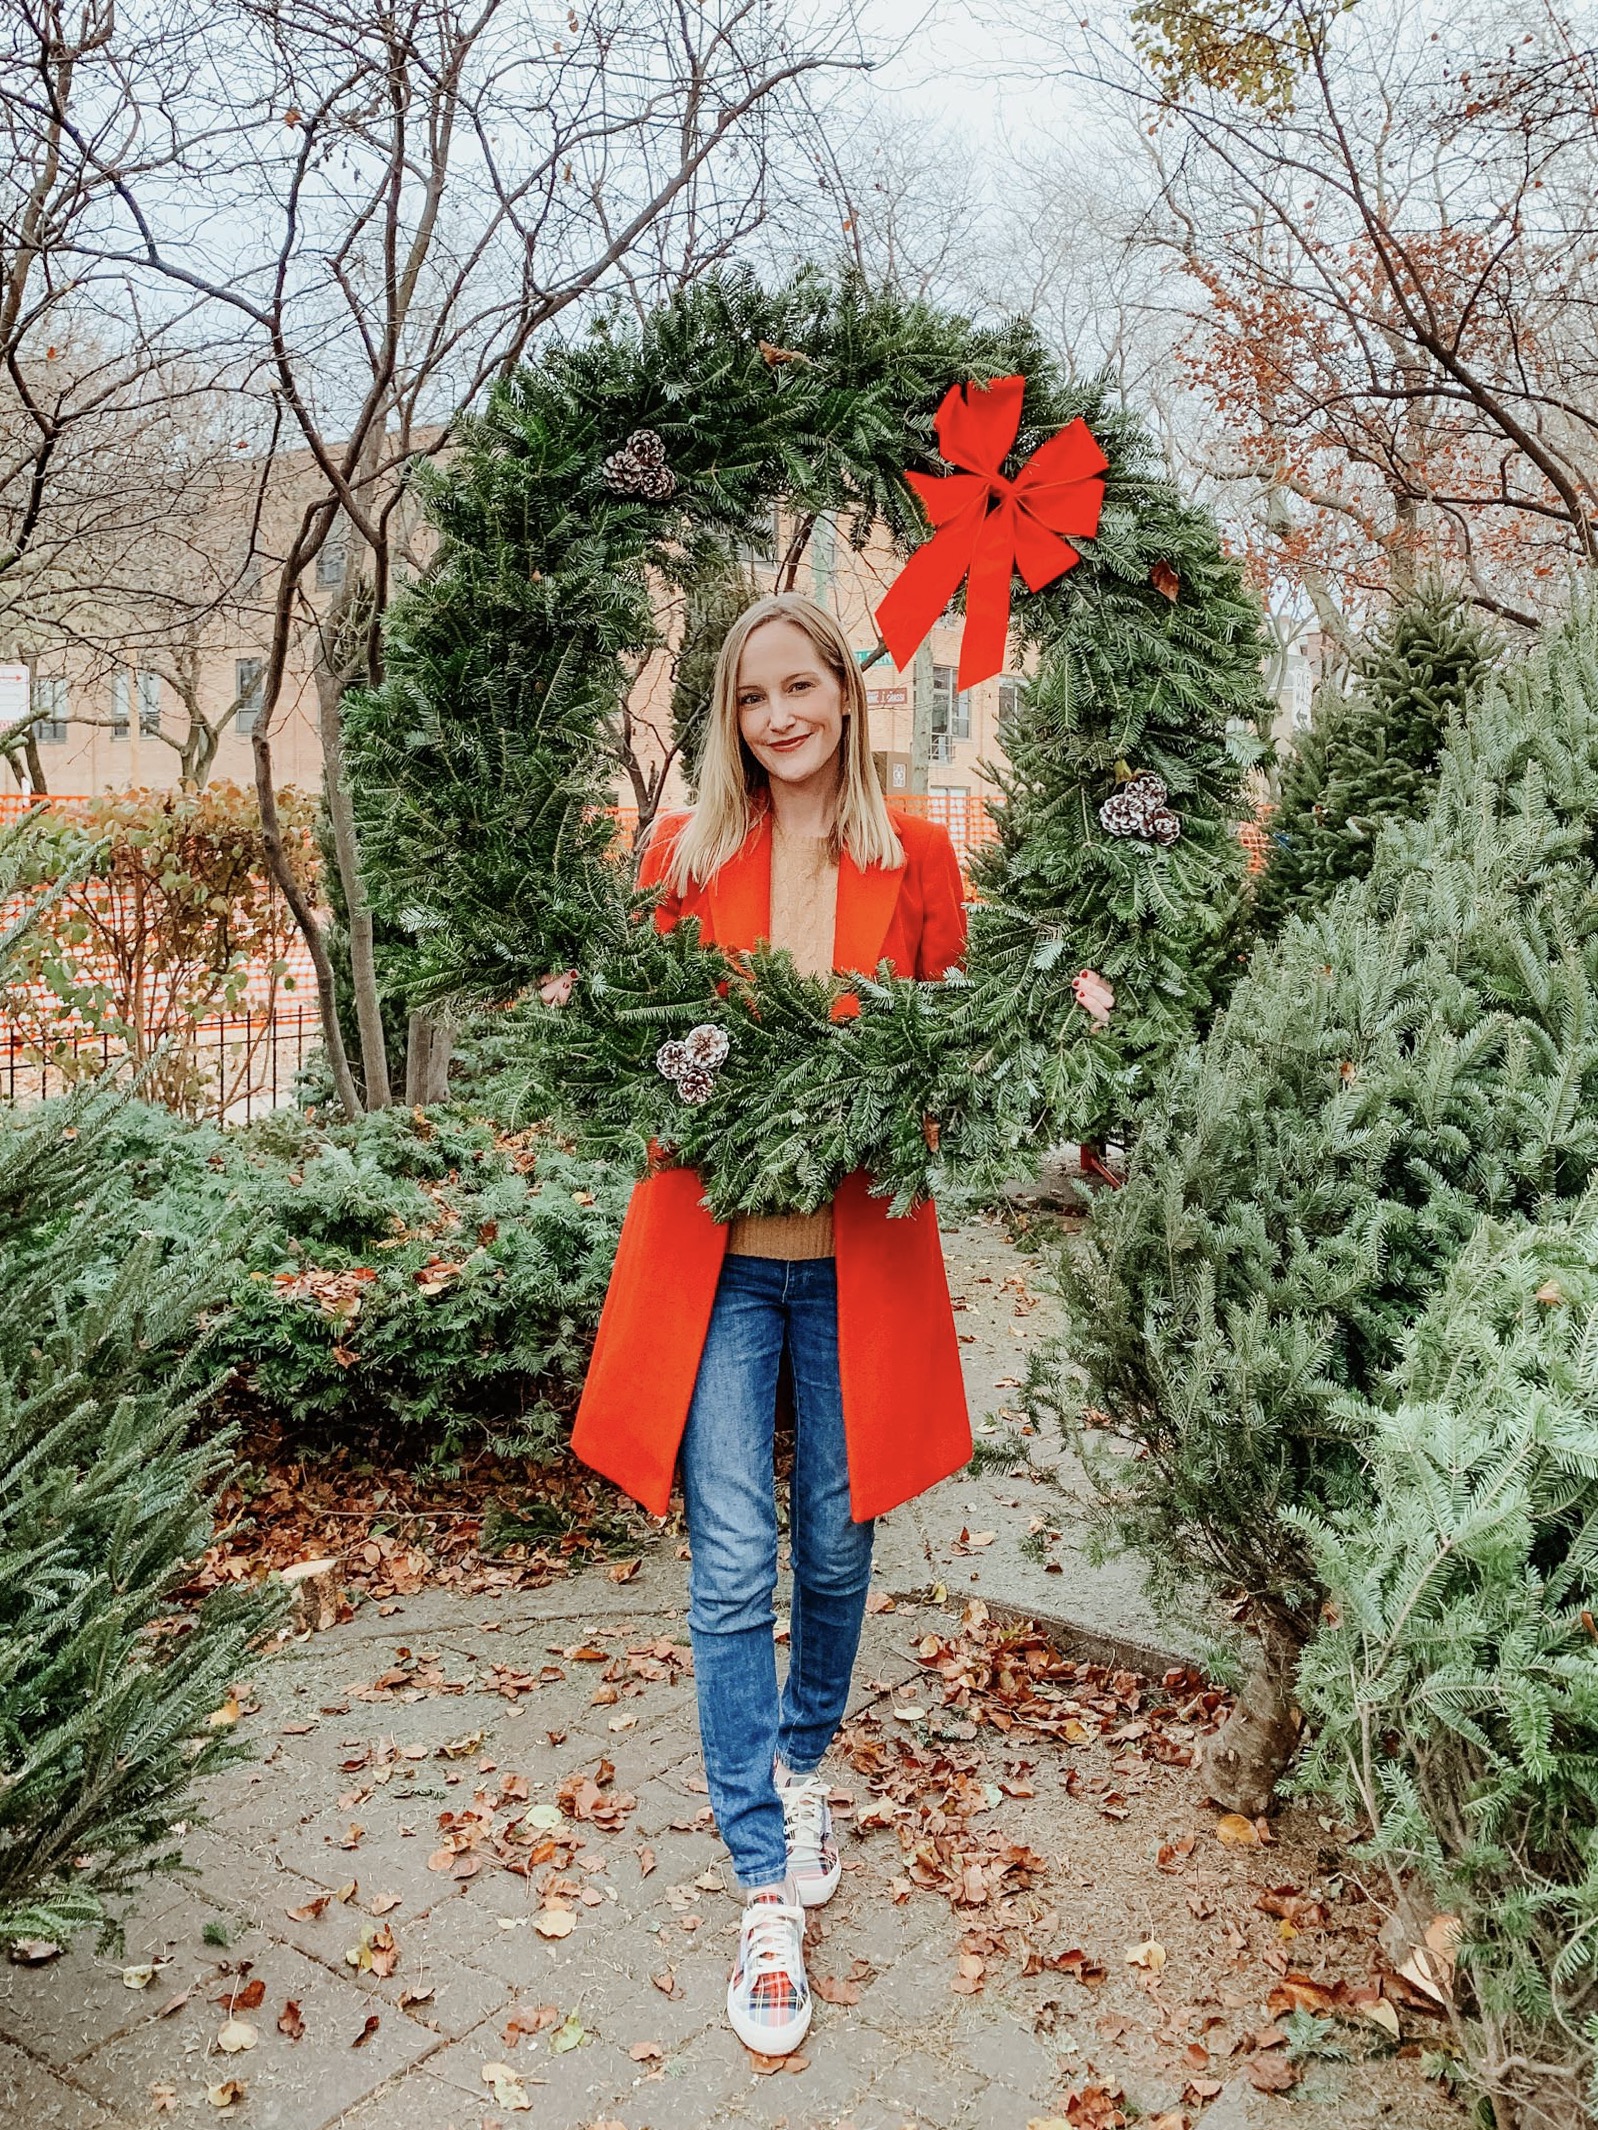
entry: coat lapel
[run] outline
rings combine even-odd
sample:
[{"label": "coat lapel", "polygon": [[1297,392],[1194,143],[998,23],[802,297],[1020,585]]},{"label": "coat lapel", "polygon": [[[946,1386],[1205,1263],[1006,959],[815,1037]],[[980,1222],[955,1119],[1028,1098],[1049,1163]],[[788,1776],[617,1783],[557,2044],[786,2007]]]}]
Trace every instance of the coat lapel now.
[{"label": "coat lapel", "polygon": [[840,861],[833,955],[835,969],[874,976],[894,913],[907,867],[890,870],[877,866],[860,869],[846,850]]},{"label": "coat lapel", "polygon": [[769,937],[770,917],[770,866],[771,832],[769,815],[761,815],[737,854],[718,870],[709,884],[710,936],[718,946],[739,952],[752,949],[757,939]]}]

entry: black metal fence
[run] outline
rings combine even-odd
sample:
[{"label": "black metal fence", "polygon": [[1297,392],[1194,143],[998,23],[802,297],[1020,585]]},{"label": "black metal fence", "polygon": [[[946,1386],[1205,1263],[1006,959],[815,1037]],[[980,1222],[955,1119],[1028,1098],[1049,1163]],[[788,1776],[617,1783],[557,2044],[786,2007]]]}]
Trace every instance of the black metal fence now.
[{"label": "black metal fence", "polygon": [[[231,1013],[197,1025],[182,1042],[144,1067],[153,1086],[163,1092],[177,1080],[183,1087],[179,1107],[224,1124],[241,1124],[293,1100],[298,1076],[321,1035],[319,1015],[314,1007],[300,1006],[286,1010]],[[89,1078],[109,1074],[132,1082],[141,1069],[124,1042],[111,1035],[70,1028],[51,1033],[43,1044],[12,1026],[0,1025],[0,1099],[23,1105],[59,1094]]]}]

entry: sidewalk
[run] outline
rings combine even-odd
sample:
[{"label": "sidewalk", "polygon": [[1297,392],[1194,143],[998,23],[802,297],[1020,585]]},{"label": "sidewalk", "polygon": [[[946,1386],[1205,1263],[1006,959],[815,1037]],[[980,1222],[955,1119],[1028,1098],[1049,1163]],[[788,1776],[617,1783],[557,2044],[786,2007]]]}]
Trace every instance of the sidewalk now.
[{"label": "sidewalk", "polygon": [[[960,1615],[973,1596],[1078,1616],[1107,1636],[1159,1644],[1126,1578],[1088,1571],[1067,1544],[1047,1541],[1056,1499],[1034,1480],[957,1478],[886,1525],[851,1731],[834,1761],[845,1879],[809,1934],[817,2020],[804,2051],[783,2070],[748,2055],[726,2027],[721,2003],[737,1915],[699,1772],[681,1562],[668,1539],[625,1584],[597,1566],[561,1585],[497,1599],[431,1591],[294,1644],[241,1692],[239,1727],[259,1756],[209,1785],[209,1825],[182,1842],[197,1877],[151,1887],[114,1959],[81,1945],[42,1967],[0,1965],[0,2122],[41,2130],[237,2121],[249,2130],[539,2130],[678,2130],[763,2125],[769,2130],[1104,2130],[1135,2113],[1170,2130],[1285,2130],[1306,2097],[1326,2130],[1460,2121],[1374,2021],[1353,2014],[1335,2030],[1354,2060],[1286,2064],[1282,2008],[1370,1978],[1375,1915],[1341,1883],[1338,1857],[1308,1814],[1282,1820],[1271,1847],[1226,1847],[1187,1767],[1194,1692],[1095,1677],[1030,1698],[1022,1656],[1017,1722],[943,1690],[983,1655],[980,1607],[963,1642]],[[947,1240],[977,1419],[997,1406],[1050,1317],[996,1228],[976,1223]],[[1297,2079],[1295,2101],[1260,2089]],[[1017,1550],[1035,1512],[1033,1555]]]}]

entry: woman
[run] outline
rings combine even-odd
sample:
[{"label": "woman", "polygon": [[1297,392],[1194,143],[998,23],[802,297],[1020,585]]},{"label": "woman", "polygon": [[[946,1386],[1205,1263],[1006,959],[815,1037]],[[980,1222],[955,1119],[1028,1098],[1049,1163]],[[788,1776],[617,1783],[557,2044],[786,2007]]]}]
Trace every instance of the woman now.
[{"label": "woman", "polygon": [[[958,1347],[933,1206],[894,1220],[858,1172],[815,1214],[712,1221],[692,1170],[663,1167],[638,1184],[630,1204],[572,1439],[577,1454],[657,1514],[665,1514],[679,1450],[691,1548],[689,1616],[708,1793],[746,1901],[728,1995],[729,2020],[743,2042],[768,2055],[792,2051],[812,2017],[803,1958],[804,1911],[831,1896],[841,1871],[819,1764],[846,1709],[871,1572],[873,1518],[962,1467],[972,1452]],[[813,974],[874,971],[885,958],[899,975],[938,980],[964,956],[961,872],[946,831],[918,818],[890,815],[872,767],[861,671],[836,621],[808,600],[787,594],[761,599],[733,625],[720,651],[695,809],[659,821],[640,862],[640,886],[664,888],[654,918],[663,931],[693,915],[705,940],[743,951],[764,937]],[[773,1629],[779,1547],[772,1452],[778,1372],[787,1351],[797,1420],[789,1520],[794,1581],[787,1680],[779,1695]],[[1085,976],[1077,994],[1100,1021],[1110,995]]]}]

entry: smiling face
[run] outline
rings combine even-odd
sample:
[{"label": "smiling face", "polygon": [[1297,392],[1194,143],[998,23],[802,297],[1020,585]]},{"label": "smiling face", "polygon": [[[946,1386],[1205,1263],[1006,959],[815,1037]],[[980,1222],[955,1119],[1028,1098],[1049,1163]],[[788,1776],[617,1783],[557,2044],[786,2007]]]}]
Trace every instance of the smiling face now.
[{"label": "smiling face", "polygon": [[806,631],[790,620],[776,618],[758,625],[745,641],[739,661],[736,692],[739,733],[772,781],[793,789],[836,779],[844,711],[843,686]]}]

